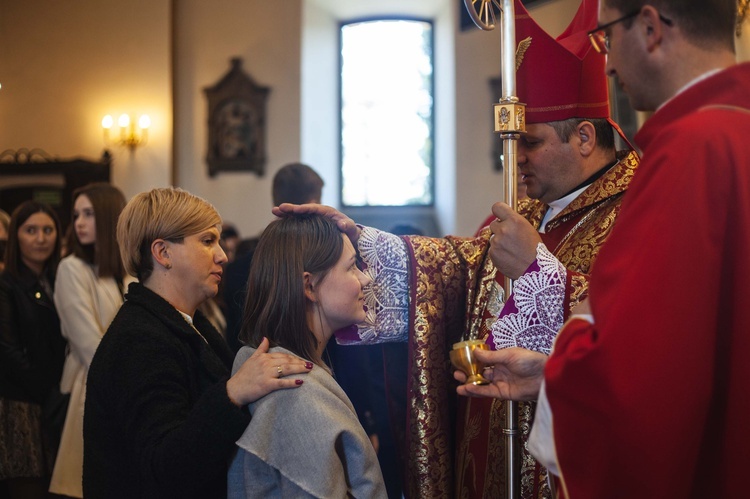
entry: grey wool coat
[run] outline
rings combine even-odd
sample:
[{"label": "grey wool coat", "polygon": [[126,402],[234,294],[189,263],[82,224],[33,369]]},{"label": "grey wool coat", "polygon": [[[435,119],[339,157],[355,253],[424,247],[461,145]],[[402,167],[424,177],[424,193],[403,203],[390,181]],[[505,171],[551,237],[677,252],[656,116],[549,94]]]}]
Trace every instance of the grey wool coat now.
[{"label": "grey wool coat", "polygon": [[[347,497],[366,498],[388,497],[374,448],[358,419],[352,404],[342,389],[327,371],[316,365],[303,379],[305,383],[297,389],[275,391],[248,406],[253,419],[237,443],[239,449],[230,466],[228,477],[228,498],[235,499],[250,497],[279,498],[343,498]],[[244,346],[237,354],[234,365],[235,371],[256,350]],[[288,350],[276,347],[270,350],[291,354]]]}]

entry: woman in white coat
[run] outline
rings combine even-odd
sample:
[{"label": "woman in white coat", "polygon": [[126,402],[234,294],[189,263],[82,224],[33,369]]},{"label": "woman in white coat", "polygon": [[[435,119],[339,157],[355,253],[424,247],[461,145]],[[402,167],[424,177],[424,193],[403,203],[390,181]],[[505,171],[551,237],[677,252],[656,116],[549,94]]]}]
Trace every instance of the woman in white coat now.
[{"label": "woman in white coat", "polygon": [[83,435],[83,416],[88,368],[101,339],[123,302],[124,279],[125,275],[115,235],[117,220],[126,203],[124,196],[118,189],[107,183],[93,183],[74,191],[72,220],[73,230],[68,245],[72,253],[62,260],[58,267],[54,300],[60,318],[62,334],[69,341],[69,351],[66,359],[61,382],[61,392],[72,393],[50,486],[51,492],[68,496],[82,498]]}]

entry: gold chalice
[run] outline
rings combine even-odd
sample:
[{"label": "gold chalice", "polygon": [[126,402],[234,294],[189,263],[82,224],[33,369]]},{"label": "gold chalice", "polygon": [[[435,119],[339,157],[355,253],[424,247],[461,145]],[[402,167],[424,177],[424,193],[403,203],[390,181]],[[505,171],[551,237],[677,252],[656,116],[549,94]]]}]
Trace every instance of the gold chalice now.
[{"label": "gold chalice", "polygon": [[464,373],[467,377],[466,384],[481,385],[487,384],[490,382],[481,375],[484,366],[481,362],[477,361],[472,352],[476,349],[489,349],[484,340],[468,340],[453,344],[453,348],[450,353],[450,359],[453,366]]}]

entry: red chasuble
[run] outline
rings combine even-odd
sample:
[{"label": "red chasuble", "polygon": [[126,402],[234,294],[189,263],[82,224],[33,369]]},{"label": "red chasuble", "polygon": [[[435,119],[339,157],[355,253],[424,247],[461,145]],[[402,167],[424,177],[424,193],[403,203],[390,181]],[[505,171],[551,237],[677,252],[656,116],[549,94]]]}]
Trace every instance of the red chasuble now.
[{"label": "red chasuble", "polygon": [[635,139],[643,148],[643,161],[627,193],[615,228],[598,256],[588,292],[596,324],[573,320],[561,331],[545,371],[547,395],[552,409],[555,442],[564,493],[573,498],[747,497],[750,491],[750,198],[750,64],[742,64],[703,80],[668,102],[644,126]]}]

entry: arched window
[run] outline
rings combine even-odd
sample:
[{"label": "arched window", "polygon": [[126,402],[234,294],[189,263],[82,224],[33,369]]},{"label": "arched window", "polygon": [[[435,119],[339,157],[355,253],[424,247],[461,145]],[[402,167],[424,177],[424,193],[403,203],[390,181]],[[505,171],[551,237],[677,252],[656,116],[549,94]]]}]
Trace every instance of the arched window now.
[{"label": "arched window", "polygon": [[429,21],[410,19],[377,19],[343,23],[340,29],[341,79],[340,83],[341,181],[341,206],[430,206],[434,200],[433,26]]}]

